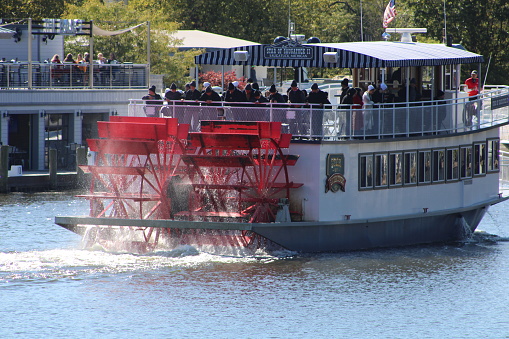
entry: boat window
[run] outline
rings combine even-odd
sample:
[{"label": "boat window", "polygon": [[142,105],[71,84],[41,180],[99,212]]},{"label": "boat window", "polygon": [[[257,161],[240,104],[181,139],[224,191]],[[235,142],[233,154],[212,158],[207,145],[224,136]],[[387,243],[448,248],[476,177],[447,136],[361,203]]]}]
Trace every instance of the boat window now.
[{"label": "boat window", "polygon": [[472,176],[472,146],[468,145],[469,146],[461,146],[460,149],[460,178],[462,179],[471,178]]},{"label": "boat window", "polygon": [[402,185],[403,173],[403,163],[402,161],[403,155],[400,151],[399,153],[390,153],[389,156],[389,186],[400,186]]},{"label": "boat window", "polygon": [[431,183],[431,150],[423,150],[425,151],[420,151],[418,152],[419,158],[418,165],[419,163],[418,169],[419,167],[419,182],[420,184],[427,183]]},{"label": "boat window", "polygon": [[489,139],[487,140],[488,146],[488,166],[487,171],[490,172],[498,172],[499,170],[499,139]]},{"label": "boat window", "polygon": [[413,185],[417,183],[417,152],[413,151],[415,152],[405,152],[404,155],[404,184],[407,185]]},{"label": "boat window", "polygon": [[441,182],[445,181],[445,149],[436,149],[438,150],[433,150],[432,163],[432,181],[435,182]]},{"label": "boat window", "polygon": [[374,169],[375,169],[374,173],[375,173],[374,177],[375,181],[375,187],[384,188],[382,187],[387,187],[387,172],[388,162],[387,160],[388,156],[385,152],[384,154],[375,154],[375,165]]},{"label": "boat window", "polygon": [[469,145],[463,145],[455,147],[430,149],[399,151],[393,151],[385,153],[367,153],[359,154],[359,190],[391,188],[437,183],[452,182],[487,175],[485,174],[499,171],[499,138],[490,138],[485,142],[477,141]]},{"label": "boat window", "polygon": [[474,143],[473,156],[473,175],[476,176],[484,175],[486,172],[486,164],[485,166],[486,160],[485,162],[486,156],[486,147],[485,143]]},{"label": "boat window", "polygon": [[455,148],[451,148],[453,149],[447,149],[446,152],[446,180],[449,181],[457,181],[459,178],[459,149]]},{"label": "boat window", "polygon": [[361,154],[359,161],[360,162],[359,167],[360,171],[359,172],[359,183],[360,189],[369,189],[373,188],[373,154]]},{"label": "boat window", "polygon": [[445,83],[445,87],[443,87],[447,90],[455,90],[457,85],[457,72],[456,65],[445,65],[445,77],[444,81]]}]

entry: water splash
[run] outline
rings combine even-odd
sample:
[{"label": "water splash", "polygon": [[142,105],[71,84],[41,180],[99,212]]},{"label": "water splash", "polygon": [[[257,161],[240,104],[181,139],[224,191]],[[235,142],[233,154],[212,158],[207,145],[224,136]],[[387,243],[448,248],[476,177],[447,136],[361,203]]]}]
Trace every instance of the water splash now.
[{"label": "water splash", "polygon": [[473,240],[473,236],[474,232],[473,233],[472,229],[468,223],[462,215],[460,219],[459,217],[459,223],[461,235],[461,238],[463,242],[475,242],[475,240]]}]

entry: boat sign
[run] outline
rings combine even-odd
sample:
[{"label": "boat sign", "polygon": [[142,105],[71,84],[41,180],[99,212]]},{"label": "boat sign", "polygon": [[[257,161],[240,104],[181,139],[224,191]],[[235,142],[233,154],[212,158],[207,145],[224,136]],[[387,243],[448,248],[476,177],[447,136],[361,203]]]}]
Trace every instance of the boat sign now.
[{"label": "boat sign", "polygon": [[326,174],[327,176],[325,188],[325,193],[331,191],[334,193],[340,190],[345,192],[346,180],[344,177],[344,154],[328,154],[326,160]]},{"label": "boat sign", "polygon": [[496,109],[504,107],[509,106],[509,95],[502,95],[504,96],[499,96],[491,99],[491,109]]},{"label": "boat sign", "polygon": [[309,60],[313,59],[313,48],[305,46],[264,46],[263,50],[265,59],[290,59]]}]

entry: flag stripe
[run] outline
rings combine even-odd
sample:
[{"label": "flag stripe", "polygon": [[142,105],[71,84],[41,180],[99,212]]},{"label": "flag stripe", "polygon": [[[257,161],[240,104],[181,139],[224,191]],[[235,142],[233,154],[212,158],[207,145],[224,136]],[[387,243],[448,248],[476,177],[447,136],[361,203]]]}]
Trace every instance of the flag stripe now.
[{"label": "flag stripe", "polygon": [[393,21],[396,15],[395,6],[395,2],[394,0],[390,0],[385,10],[384,14],[383,23],[383,27],[386,28],[388,27],[389,23]]}]

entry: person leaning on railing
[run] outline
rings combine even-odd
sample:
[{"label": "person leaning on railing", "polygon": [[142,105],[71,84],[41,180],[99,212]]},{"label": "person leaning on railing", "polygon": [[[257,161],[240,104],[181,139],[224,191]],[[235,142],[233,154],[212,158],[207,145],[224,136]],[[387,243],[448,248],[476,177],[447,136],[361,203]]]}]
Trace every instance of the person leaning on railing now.
[{"label": "person leaning on railing", "polygon": [[270,92],[269,98],[268,98],[271,103],[285,103],[285,101],[282,95],[276,90],[276,86],[273,84],[272,84],[269,90],[269,94]]},{"label": "person leaning on railing", "polygon": [[158,114],[160,107],[162,103],[162,97],[157,93],[156,92],[156,86],[152,85],[148,90],[148,94],[142,97],[143,98],[141,99],[146,101],[146,106],[144,107],[145,113],[148,116],[158,116]]},{"label": "person leaning on railing", "polygon": [[328,93],[320,90],[317,83],[313,83],[311,87],[311,91],[307,97],[307,102],[310,104],[318,104],[319,109],[311,109],[312,114],[311,119],[312,126],[311,130],[314,137],[321,137],[323,133],[322,124],[323,126],[323,108],[327,105],[331,104],[328,98]]},{"label": "person leaning on railing", "polygon": [[221,98],[218,93],[217,93],[213,90],[212,90],[211,86],[207,86],[204,93],[201,95],[199,101],[203,101],[207,105],[220,105],[216,103],[213,102],[220,102]]}]

